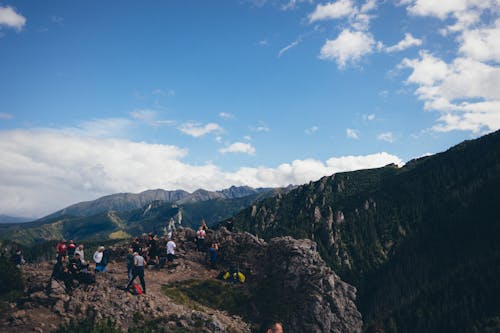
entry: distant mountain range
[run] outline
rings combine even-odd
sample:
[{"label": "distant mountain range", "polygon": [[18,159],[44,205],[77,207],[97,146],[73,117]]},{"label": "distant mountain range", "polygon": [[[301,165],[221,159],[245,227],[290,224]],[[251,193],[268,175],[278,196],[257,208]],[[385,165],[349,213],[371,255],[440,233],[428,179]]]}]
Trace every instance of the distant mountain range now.
[{"label": "distant mountain range", "polygon": [[475,140],[466,141],[442,153],[410,161],[402,169],[392,164],[382,168],[341,173],[301,186],[286,194],[268,198],[252,205],[232,219],[236,229],[248,231],[266,239],[283,235],[315,240],[322,256],[341,277],[359,288],[358,308],[362,311],[366,332],[500,332],[500,214],[498,209],[500,202],[500,130]]},{"label": "distant mountain range", "polygon": [[33,221],[33,218],[21,217],[5,215],[0,214],[0,224],[15,223],[21,223],[26,222]]},{"label": "distant mountain range", "polygon": [[141,208],[154,201],[169,203],[183,204],[216,199],[234,199],[270,191],[270,188],[259,188],[255,189],[247,186],[234,186],[218,191],[209,191],[201,189],[197,190],[192,193],[182,190],[178,190],[170,191],[161,189],[149,190],[139,193],[120,193],[108,195],[95,200],[78,203],[67,207],[43,218],[41,220],[51,219],[62,216],[67,216],[84,217],[106,212],[111,211],[119,212],[128,211]]},{"label": "distant mountain range", "polygon": [[260,188],[256,189],[244,186],[238,187],[234,186],[227,189],[215,191],[198,190],[192,193],[184,191],[149,190],[137,194],[127,193],[112,194],[92,201],[77,203],[33,222],[23,223],[12,223],[0,225],[0,238],[28,244],[63,238],[76,240],[93,239],[126,238],[145,232],[155,231],[161,234],[171,218],[185,226],[196,227],[203,218],[210,225],[232,216],[257,201],[281,193],[285,193],[291,190],[294,186],[283,188]]}]

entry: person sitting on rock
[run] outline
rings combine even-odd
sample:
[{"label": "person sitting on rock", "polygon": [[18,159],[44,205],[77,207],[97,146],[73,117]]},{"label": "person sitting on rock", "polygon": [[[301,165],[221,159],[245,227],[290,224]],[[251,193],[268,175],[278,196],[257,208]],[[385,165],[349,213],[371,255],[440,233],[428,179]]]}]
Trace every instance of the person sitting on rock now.
[{"label": "person sitting on rock", "polygon": [[271,324],[266,331],[266,333],[284,333],[283,327],[281,323],[277,322],[272,324]]},{"label": "person sitting on rock", "polygon": [[62,281],[67,289],[71,289],[73,286],[72,280],[67,266],[68,264],[67,256],[63,255],[59,257],[57,258],[59,258],[56,263],[54,267],[51,275],[51,279],[56,279],[54,280]]},{"label": "person sitting on rock", "polygon": [[75,251],[75,255],[76,254],[78,253],[83,267],[86,268],[88,268],[89,265],[88,264],[85,260],[84,249],[84,245],[80,243]]},{"label": "person sitting on rock", "polygon": [[70,260],[71,259],[72,259],[76,250],[76,244],[72,241],[74,240],[70,240],[68,243],[67,248],[67,254]]},{"label": "person sitting on rock", "polygon": [[75,252],[74,256],[70,261],[69,259],[68,270],[70,278],[78,281],[84,283],[93,283],[95,280],[94,276],[89,272],[85,271],[85,267],[81,262],[79,253]]},{"label": "person sitting on rock", "polygon": [[104,255],[105,248],[104,246],[100,246],[96,252],[95,252],[93,257],[94,261],[96,264],[96,269],[95,267],[96,272],[104,272],[106,271],[107,259]]},{"label": "person sitting on rock", "polygon": [[146,294],[146,286],[144,278],[144,268],[146,264],[147,266],[147,262],[144,258],[136,252],[132,255],[134,255],[134,266],[133,270],[132,277],[129,281],[125,289],[128,290],[134,281],[136,277],[139,277],[142,288],[142,292]]}]

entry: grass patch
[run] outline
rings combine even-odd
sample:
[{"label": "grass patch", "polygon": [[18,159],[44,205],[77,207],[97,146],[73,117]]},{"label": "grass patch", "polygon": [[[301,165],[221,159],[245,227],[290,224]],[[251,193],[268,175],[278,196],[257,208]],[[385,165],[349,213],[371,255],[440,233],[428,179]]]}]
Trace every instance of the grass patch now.
[{"label": "grass patch", "polygon": [[126,232],[122,230],[118,230],[118,231],[113,232],[109,234],[108,238],[114,240],[119,239],[127,239],[133,237]]},{"label": "grass patch", "polygon": [[253,304],[252,296],[245,285],[234,285],[227,282],[216,280],[185,280],[171,283],[167,285],[163,286],[163,292],[175,302],[189,307],[193,309],[200,310],[200,304],[211,308],[225,311],[233,315],[238,315],[246,320],[253,321],[256,319],[255,314],[255,310],[252,310],[251,304]]}]

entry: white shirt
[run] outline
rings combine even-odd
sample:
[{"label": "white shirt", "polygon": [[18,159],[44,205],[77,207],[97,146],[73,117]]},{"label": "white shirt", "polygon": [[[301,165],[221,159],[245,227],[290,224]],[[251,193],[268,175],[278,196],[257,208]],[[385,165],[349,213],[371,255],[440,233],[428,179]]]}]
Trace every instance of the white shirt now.
[{"label": "white shirt", "polygon": [[100,263],[101,262],[103,257],[103,253],[98,251],[96,251],[93,256],[93,260],[97,263]]},{"label": "white shirt", "polygon": [[84,254],[84,250],[76,249],[75,252],[76,255],[78,253],[80,256],[80,260],[83,262],[81,263],[85,263]]},{"label": "white shirt", "polygon": [[176,245],[174,241],[170,240],[167,244],[167,254],[171,254],[174,255],[174,250],[176,247]]}]

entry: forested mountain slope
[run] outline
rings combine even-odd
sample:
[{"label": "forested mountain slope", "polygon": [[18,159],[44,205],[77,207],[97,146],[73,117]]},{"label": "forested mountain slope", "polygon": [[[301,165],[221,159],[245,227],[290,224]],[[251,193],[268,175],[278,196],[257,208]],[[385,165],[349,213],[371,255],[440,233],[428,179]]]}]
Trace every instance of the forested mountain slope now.
[{"label": "forested mountain slope", "polygon": [[313,239],[317,242],[323,257],[343,279],[360,288],[359,306],[363,314],[366,329],[378,328],[386,332],[453,332],[472,331],[474,326],[481,331],[499,324],[500,300],[500,215],[497,208],[500,203],[500,131],[477,139],[464,142],[445,152],[411,161],[401,168],[391,165],[377,169],[340,173],[300,187],[290,193],[265,200],[243,211],[233,219],[236,227],[266,238],[282,235]]}]

